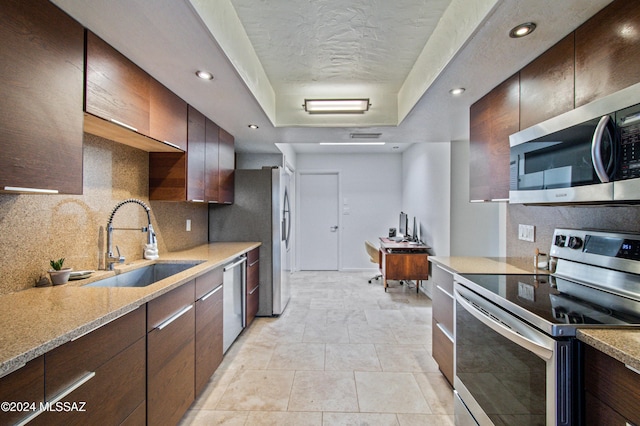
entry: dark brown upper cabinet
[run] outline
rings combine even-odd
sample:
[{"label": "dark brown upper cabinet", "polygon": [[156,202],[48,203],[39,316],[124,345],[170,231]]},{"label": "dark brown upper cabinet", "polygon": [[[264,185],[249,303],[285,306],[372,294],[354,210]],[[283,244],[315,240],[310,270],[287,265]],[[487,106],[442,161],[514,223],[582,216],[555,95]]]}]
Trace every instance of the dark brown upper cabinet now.
[{"label": "dark brown upper cabinet", "polygon": [[186,103],[154,79],[147,73],[92,32],[87,31],[86,42],[85,131],[94,134],[150,152],[178,152],[186,147]]},{"label": "dark brown upper cabinet", "polygon": [[234,191],[233,183],[234,157],[233,136],[222,129],[192,106],[188,106],[188,149],[186,153],[150,153],[149,176],[149,196],[151,200],[208,202],[217,203],[232,203]]},{"label": "dark brown upper cabinet", "polygon": [[574,109],[574,55],[575,43],[574,32],[566,37],[534,60],[520,71],[520,128],[524,129],[570,110]]},{"label": "dark brown upper cabinet", "polygon": [[520,79],[518,73],[499,85],[486,95],[471,106],[470,111],[470,201],[496,201],[509,199],[509,179],[510,175],[509,162],[509,136],[519,130]]},{"label": "dark brown upper cabinet", "polygon": [[220,127],[219,134],[219,191],[218,198],[220,203],[230,204],[234,202],[234,181],[235,159],[235,154],[234,137],[223,129]]},{"label": "dark brown upper cabinet", "polygon": [[82,26],[47,0],[8,0],[3,2],[0,11],[0,54],[2,61],[0,68],[0,89],[3,99],[0,109],[0,191],[18,191],[55,192],[67,194],[82,194],[82,170],[83,118],[82,113],[84,54],[84,30]]},{"label": "dark brown upper cabinet", "polygon": [[155,79],[150,78],[150,100],[149,119],[150,131],[149,135],[153,138],[164,143],[175,146],[183,151],[187,151],[187,103]]},{"label": "dark brown upper cabinet", "polygon": [[575,106],[578,107],[632,85],[640,82],[640,68],[637,61],[640,56],[640,44],[635,33],[640,27],[640,1],[616,0],[578,28],[575,33],[575,90]]}]

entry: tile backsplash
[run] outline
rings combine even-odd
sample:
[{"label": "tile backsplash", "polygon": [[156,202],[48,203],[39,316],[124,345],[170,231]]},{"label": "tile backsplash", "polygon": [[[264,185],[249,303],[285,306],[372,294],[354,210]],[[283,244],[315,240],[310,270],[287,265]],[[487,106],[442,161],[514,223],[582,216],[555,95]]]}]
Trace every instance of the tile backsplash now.
[{"label": "tile backsplash", "polygon": [[[640,206],[564,206],[560,207],[552,206],[539,206],[509,205],[507,219],[507,255],[513,257],[533,257],[535,248],[539,248],[541,252],[548,253],[550,248],[554,229],[559,227],[585,229],[585,228],[615,231],[640,232]],[[535,242],[522,241],[518,239],[518,224],[535,225]]]},{"label": "tile backsplash", "polygon": [[[207,242],[208,209],[206,204],[148,201],[148,153],[85,133],[84,138],[83,195],[28,195],[0,194],[0,295],[29,288],[40,275],[46,275],[50,259],[66,258],[65,265],[80,270],[103,268],[104,253],[106,249],[106,237],[105,228],[111,211],[118,202],[130,198],[140,199],[151,207],[151,220],[158,237],[159,253],[190,248]],[[146,233],[129,230],[121,231],[115,230],[113,240],[128,261],[141,259],[143,246],[146,241]],[[112,222],[116,228],[140,228],[146,225],[147,220],[145,211],[138,204],[126,204],[119,209]],[[191,220],[192,231],[186,233],[185,224],[187,219]]]}]

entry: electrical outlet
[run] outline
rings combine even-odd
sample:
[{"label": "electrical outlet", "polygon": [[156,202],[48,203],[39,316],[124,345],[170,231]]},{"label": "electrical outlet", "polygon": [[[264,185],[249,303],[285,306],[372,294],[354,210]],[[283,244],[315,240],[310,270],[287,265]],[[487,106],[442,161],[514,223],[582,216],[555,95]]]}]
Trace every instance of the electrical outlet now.
[{"label": "electrical outlet", "polygon": [[519,224],[518,235],[518,239],[524,241],[535,242],[535,226],[531,225],[525,225]]},{"label": "electrical outlet", "polygon": [[192,220],[188,219],[186,221],[186,231],[191,231],[191,221]]}]

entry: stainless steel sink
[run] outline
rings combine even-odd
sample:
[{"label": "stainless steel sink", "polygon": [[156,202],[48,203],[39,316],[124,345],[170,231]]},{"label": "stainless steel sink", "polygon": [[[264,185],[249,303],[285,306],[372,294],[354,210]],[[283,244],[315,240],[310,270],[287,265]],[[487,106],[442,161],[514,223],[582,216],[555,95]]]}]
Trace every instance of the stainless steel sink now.
[{"label": "stainless steel sink", "polygon": [[196,266],[203,261],[198,262],[182,263],[158,263],[147,266],[90,283],[85,285],[85,287],[144,287]]}]

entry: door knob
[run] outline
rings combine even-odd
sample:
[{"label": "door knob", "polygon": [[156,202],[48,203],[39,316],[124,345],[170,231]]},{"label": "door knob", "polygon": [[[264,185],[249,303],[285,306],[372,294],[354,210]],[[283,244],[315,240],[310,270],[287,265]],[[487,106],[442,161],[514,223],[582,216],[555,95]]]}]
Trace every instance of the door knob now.
[{"label": "door knob", "polygon": [[331,232],[336,232],[338,228],[338,226],[331,226],[330,228]]}]

